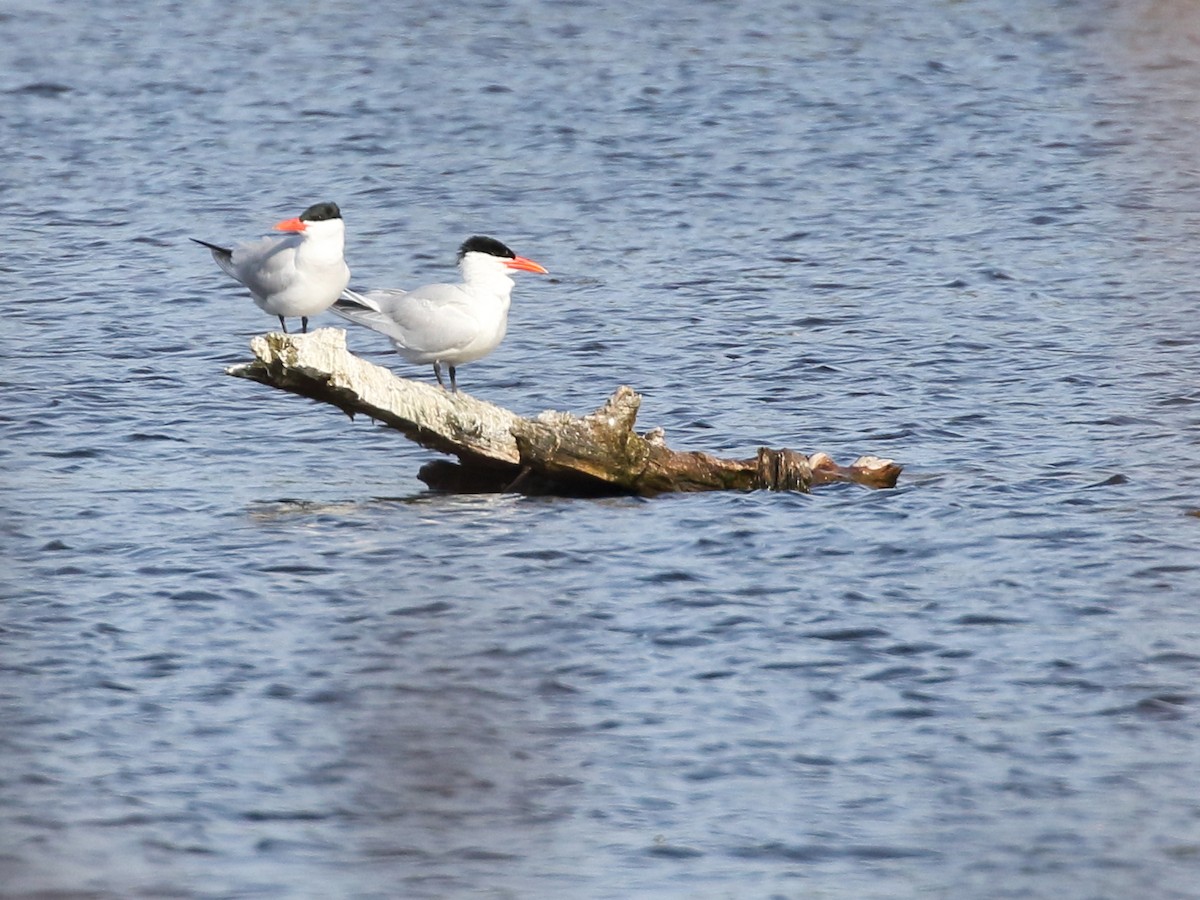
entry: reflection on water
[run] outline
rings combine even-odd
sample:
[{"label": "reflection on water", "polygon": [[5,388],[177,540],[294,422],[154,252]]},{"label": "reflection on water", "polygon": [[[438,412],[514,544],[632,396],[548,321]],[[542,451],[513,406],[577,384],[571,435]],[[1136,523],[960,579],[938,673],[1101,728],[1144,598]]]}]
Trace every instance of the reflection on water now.
[{"label": "reflection on water", "polygon": [[[825,5],[599,7],[528,0],[476,11],[371,8],[347,1],[323,5],[321,25],[197,1],[162,17],[130,17],[106,4],[15,7],[0,17],[9,65],[0,77],[9,235],[0,471],[4,471],[0,635],[0,893],[5,896],[300,897],[1193,896],[1198,870],[1195,685],[1200,670],[1196,524],[1200,382],[1195,280],[1196,12],[1188,3]],[[593,409],[621,382],[644,392],[641,428],[664,427],[672,446],[747,456],[759,445],[894,457],[907,467],[899,489],[590,500],[430,494],[415,475],[431,455],[378,426],[220,374],[243,357],[262,316],[186,237],[247,233],[316,198],[335,197],[346,215],[355,285],[426,283],[453,274],[446,254],[470,233],[504,233],[557,274],[517,290],[505,344],[474,370],[478,394],[520,412]],[[427,378],[361,333],[350,347],[405,374]]]}]

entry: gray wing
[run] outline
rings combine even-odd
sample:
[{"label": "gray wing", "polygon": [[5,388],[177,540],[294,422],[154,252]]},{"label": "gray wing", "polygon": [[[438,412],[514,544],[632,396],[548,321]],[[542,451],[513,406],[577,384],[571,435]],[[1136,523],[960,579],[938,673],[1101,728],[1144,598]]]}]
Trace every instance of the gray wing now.
[{"label": "gray wing", "polygon": [[266,297],[286,289],[295,278],[296,247],[299,242],[293,235],[283,236],[267,236],[257,241],[239,245],[230,249],[194,238],[190,239],[208,248],[219,267],[227,274],[247,287],[257,297]]},{"label": "gray wing", "polygon": [[419,288],[411,292],[393,289],[376,290],[361,293],[346,289],[331,310],[343,318],[382,333],[414,357],[427,357],[430,362],[440,355],[468,346],[478,336],[479,322],[468,310],[469,299],[458,285],[436,284]]},{"label": "gray wing", "polygon": [[267,297],[286,290],[296,279],[297,273],[296,266],[297,248],[300,242],[299,236],[290,234],[281,236],[274,235],[234,247],[231,256],[231,268],[221,265],[226,271],[260,297]]}]

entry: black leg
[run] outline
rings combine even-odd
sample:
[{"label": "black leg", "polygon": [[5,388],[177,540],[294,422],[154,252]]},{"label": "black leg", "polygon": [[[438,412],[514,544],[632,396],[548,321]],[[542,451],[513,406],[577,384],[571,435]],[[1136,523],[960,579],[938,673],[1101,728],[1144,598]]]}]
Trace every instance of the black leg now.
[{"label": "black leg", "polygon": [[308,318],[301,316],[302,326],[302,333],[307,333]]},{"label": "black leg", "polygon": [[433,365],[436,378],[440,386],[445,390],[445,384],[442,375],[440,362],[435,361]]},{"label": "black leg", "polygon": [[283,316],[278,316],[279,320],[281,324],[282,329],[285,334],[289,332],[288,331],[285,319]]},{"label": "black leg", "polygon": [[456,370],[455,366],[449,366],[449,371],[451,384],[453,393],[457,393],[456,374]]}]

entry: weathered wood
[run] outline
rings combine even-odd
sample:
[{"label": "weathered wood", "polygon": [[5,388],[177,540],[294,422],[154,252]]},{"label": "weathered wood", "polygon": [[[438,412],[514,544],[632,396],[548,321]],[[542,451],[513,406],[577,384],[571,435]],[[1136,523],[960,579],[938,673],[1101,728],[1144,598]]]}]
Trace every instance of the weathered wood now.
[{"label": "weathered wood", "polygon": [[516,466],[521,459],[511,430],[519,417],[508,410],[477,400],[464,393],[452,394],[435,385],[396,377],[389,369],[366,362],[347,351],[345,330],[326,327],[306,334],[271,333],[253,338],[250,345],[256,361],[228,368],[227,374],[248,379],[339,407],[349,415],[363,414],[396,429],[420,445],[478,463],[493,462],[502,466]]},{"label": "weathered wood", "polygon": [[533,493],[603,494],[614,493],[649,495],[674,491],[773,489],[807,491],[811,485],[849,480],[874,487],[893,487],[902,468],[889,460],[862,457],[849,467],[839,466],[824,453],[808,457],[793,450],[760,448],[754,459],[728,460],[701,452],[672,450],[665,444],[661,428],[641,435],[633,429],[642,398],[629,387],[621,386],[600,409],[583,417],[551,410],[529,419],[462,393],[452,394],[430,384],[399,378],[388,369],[368,363],[347,351],[344,330],[325,328],[306,334],[273,333],[252,339],[255,361],[227,369],[228,373],[336,406],[352,416],[361,413],[400,431],[418,444],[459,457],[459,467],[443,461],[424,466],[418,475],[434,488],[450,490],[512,490]]}]

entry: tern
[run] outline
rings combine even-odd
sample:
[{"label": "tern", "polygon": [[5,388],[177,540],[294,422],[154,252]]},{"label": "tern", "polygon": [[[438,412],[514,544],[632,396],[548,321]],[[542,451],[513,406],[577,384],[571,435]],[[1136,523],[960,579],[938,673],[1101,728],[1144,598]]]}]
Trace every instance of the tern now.
[{"label": "tern", "polygon": [[330,311],[354,323],[368,327],[390,338],[400,356],[414,364],[432,364],[438,383],[445,390],[441,366],[448,366],[452,393],[457,392],[456,367],[479,359],[493,351],[505,336],[514,280],[509,273],[519,271],[548,274],[546,269],[534,261],[517,255],[503,243],[491,237],[475,236],[465,241],[457,252],[462,282],[455,284],[432,284],[410,290],[382,289],[360,293],[346,289]]},{"label": "tern", "polygon": [[349,284],[350,272],[344,259],[345,230],[339,207],[333,202],[322,202],[309,207],[297,217],[279,222],[273,227],[288,234],[269,236],[231,249],[193,238],[195,242],[209,248],[218,266],[249,290],[258,308],[279,318],[283,331],[287,333],[286,317],[301,317],[302,332],[307,332],[308,318],[328,309]]}]

